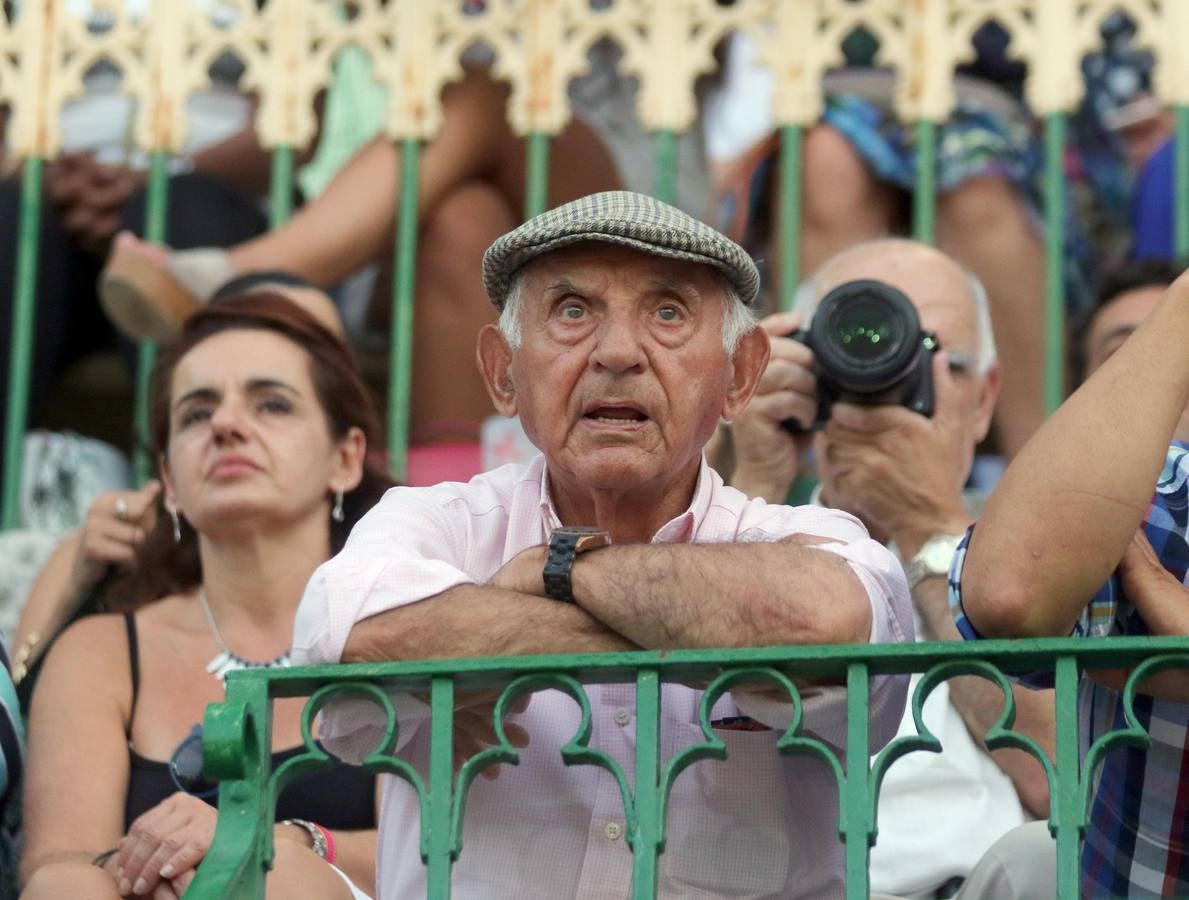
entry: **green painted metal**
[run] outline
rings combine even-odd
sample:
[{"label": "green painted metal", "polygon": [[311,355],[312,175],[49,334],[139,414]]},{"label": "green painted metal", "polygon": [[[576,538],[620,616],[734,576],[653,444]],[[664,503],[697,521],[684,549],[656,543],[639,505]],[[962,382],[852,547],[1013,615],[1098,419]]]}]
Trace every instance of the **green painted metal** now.
[{"label": "green painted metal", "polygon": [[406,139],[401,143],[400,162],[400,195],[397,217],[388,395],[388,442],[390,474],[397,481],[407,480],[412,380],[413,310],[416,275],[416,262],[419,227],[418,204],[420,158],[421,145],[416,139]]},{"label": "green painted metal", "polygon": [[526,138],[526,175],[525,220],[530,219],[546,210],[548,202],[548,182],[550,158],[550,135],[540,132],[533,132]]},{"label": "green painted metal", "polygon": [[[138,348],[135,390],[134,422],[135,446],[133,456],[134,479],[136,484],[143,485],[155,473],[155,462],[150,456],[149,450],[151,443],[149,410],[152,372],[155,364],[157,347],[151,342],[142,342]],[[167,242],[169,179],[169,153],[159,151],[150,155],[146,197],[146,213],[145,238],[149,242],[163,245]]]},{"label": "green painted metal", "polygon": [[41,191],[44,160],[33,156],[23,163],[20,216],[17,234],[17,262],[15,275],[12,329],[7,392],[7,419],[5,423],[5,445],[3,480],[3,508],[0,515],[0,527],[6,529],[18,527],[21,523],[20,496],[23,444],[27,424],[32,362],[36,298],[36,288],[42,195]]},{"label": "green painted metal", "polygon": [[1178,258],[1189,256],[1189,106],[1176,106],[1175,111],[1175,150],[1174,154],[1175,174],[1174,251]]},{"label": "green painted metal", "polygon": [[[421,851],[428,868],[430,898],[448,898],[450,868],[464,850],[461,838],[466,794],[475,776],[490,764],[513,764],[520,758],[504,734],[503,721],[519,698],[536,690],[555,689],[568,693],[582,709],[578,731],[560,752],[567,765],[598,765],[613,775],[623,796],[627,837],[633,852],[633,900],[655,897],[658,860],[664,851],[667,801],[675,780],[695,761],[726,759],[726,745],[710,726],[710,709],[724,693],[739,685],[766,682],[786,692],[792,705],[791,725],[774,743],[773,752],[816,756],[832,771],[839,786],[839,836],[846,844],[847,898],[867,897],[869,848],[875,841],[879,791],[888,768],[908,752],[944,752],[923,721],[923,707],[930,693],[952,676],[979,676],[998,686],[1006,701],[1000,719],[985,735],[989,748],[1016,747],[1039,758],[1050,780],[1050,828],[1058,841],[1058,900],[1076,899],[1080,840],[1084,833],[1095,772],[1106,753],[1122,744],[1144,746],[1148,740],[1133,711],[1137,684],[1163,668],[1189,667],[1189,638],[1117,638],[1090,640],[1048,639],[895,645],[811,646],[472,659],[243,671],[229,675],[227,701],[208,708],[203,741],[207,775],[220,781],[219,823],[214,842],[186,899],[263,897],[261,876],[271,857],[272,809],[278,792],[292,777],[325,764],[327,755],[312,740],[312,719],[328,700],[343,695],[371,700],[384,711],[388,723],[376,749],[364,759],[365,768],[406,778],[421,798]],[[590,746],[591,704],[583,686],[593,682],[637,685],[635,789],[614,758]],[[1127,727],[1101,737],[1079,761],[1077,706],[1079,671],[1097,668],[1133,668],[1123,699]],[[868,761],[868,681],[877,674],[924,672],[910,701],[918,734],[896,738]],[[1057,694],[1056,760],[1049,760],[1032,739],[1014,732],[1015,710],[1008,674],[1054,670]],[[802,706],[795,684],[827,678],[847,685],[848,746],[841,755],[818,739],[801,735]],[[664,683],[706,683],[699,710],[704,741],[682,749],[661,768],[659,761],[660,686]],[[491,708],[498,744],[466,760],[455,779],[452,762],[452,712],[474,690],[502,690]],[[428,787],[406,761],[393,755],[400,727],[389,694],[398,691],[430,696],[431,757]],[[302,719],[306,752],[271,774],[267,770],[271,700],[294,696],[310,696]]]},{"label": "green painted metal", "polygon": [[1045,243],[1046,261],[1045,282],[1046,286],[1045,307],[1045,410],[1051,413],[1060,405],[1064,397],[1065,285],[1064,275],[1065,246],[1065,189],[1064,154],[1066,141],[1067,121],[1063,113],[1046,116],[1044,133],[1045,145]]},{"label": "green painted metal", "polygon": [[294,192],[294,152],[292,146],[281,146],[273,150],[270,173],[270,195],[269,206],[270,228],[275,229],[284,224],[292,215]]},{"label": "green painted metal", "polygon": [[803,128],[797,126],[786,126],[781,130],[780,149],[781,157],[779,238],[780,256],[780,308],[785,311],[791,310],[796,290],[800,280],[800,242],[802,223]]},{"label": "green painted metal", "polygon": [[915,129],[916,165],[916,181],[913,193],[913,232],[915,239],[927,244],[934,244],[937,195],[936,182],[936,150],[937,146],[936,123],[926,120],[916,122]]},{"label": "green painted metal", "polygon": [[655,133],[655,193],[657,198],[667,203],[677,204],[677,182],[678,134],[671,130],[662,130]]}]

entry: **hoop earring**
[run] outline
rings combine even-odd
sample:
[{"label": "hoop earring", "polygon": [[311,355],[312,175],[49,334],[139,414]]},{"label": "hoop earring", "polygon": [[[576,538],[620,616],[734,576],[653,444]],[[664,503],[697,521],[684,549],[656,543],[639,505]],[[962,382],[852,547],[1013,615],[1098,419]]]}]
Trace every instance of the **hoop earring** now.
[{"label": "hoop earring", "polygon": [[181,528],[179,515],[176,509],[170,508],[168,511],[172,519],[173,531],[173,539],[175,544],[181,543]]},{"label": "hoop earring", "polygon": [[344,497],[344,493],[341,489],[336,492],[336,497],[334,505],[331,512],[331,517],[334,522],[341,523],[345,521],[345,515],[343,507]]}]

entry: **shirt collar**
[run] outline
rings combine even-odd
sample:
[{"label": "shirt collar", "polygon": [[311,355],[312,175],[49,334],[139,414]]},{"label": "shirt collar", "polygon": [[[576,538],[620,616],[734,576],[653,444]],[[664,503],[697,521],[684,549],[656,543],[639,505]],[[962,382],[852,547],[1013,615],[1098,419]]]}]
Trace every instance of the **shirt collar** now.
[{"label": "shirt collar", "polygon": [[[690,542],[711,508],[716,488],[722,485],[721,479],[708,464],[704,454],[701,458],[696,485],[690,504],[685,511],[663,525],[653,536],[652,543],[679,543]],[[540,465],[539,486],[540,499],[539,506],[546,534],[562,525],[553,502],[549,487],[548,468],[542,455],[534,463]]]}]

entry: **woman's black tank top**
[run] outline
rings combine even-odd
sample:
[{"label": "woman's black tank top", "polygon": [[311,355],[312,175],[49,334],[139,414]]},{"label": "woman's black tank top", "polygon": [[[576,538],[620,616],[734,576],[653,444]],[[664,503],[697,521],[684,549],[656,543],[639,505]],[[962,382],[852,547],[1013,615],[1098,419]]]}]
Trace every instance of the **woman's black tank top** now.
[{"label": "woman's black tank top", "polygon": [[[299,777],[288,785],[278,798],[275,821],[297,818],[312,821],[332,830],[362,830],[376,827],[374,777],[360,768],[336,761],[330,769]],[[124,817],[125,832],[136,818],[178,790],[170,775],[168,761],[149,760],[133,751],[129,734],[130,770]],[[133,614],[125,614],[129,645],[132,688],[132,703],[129,716],[129,732],[139,690],[139,658],[136,626]],[[272,754],[272,769],[305,750],[301,746]],[[213,795],[206,802],[216,805]]]}]

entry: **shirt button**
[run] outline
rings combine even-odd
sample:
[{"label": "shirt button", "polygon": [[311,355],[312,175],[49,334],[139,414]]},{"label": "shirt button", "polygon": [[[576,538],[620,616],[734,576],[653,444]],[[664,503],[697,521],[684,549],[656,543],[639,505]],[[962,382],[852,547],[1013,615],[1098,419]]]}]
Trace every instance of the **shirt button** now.
[{"label": "shirt button", "polygon": [[607,839],[613,841],[618,839],[622,834],[622,828],[620,824],[613,821],[606,824],[604,828],[604,834]]},{"label": "shirt button", "polygon": [[629,710],[625,708],[617,708],[614,713],[614,720],[618,725],[623,726],[627,725],[631,719],[631,714]]}]

